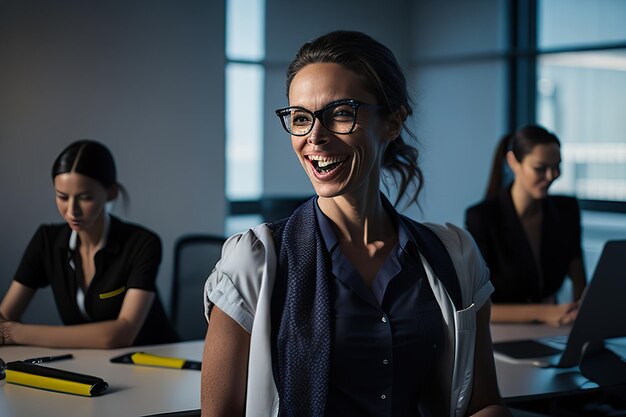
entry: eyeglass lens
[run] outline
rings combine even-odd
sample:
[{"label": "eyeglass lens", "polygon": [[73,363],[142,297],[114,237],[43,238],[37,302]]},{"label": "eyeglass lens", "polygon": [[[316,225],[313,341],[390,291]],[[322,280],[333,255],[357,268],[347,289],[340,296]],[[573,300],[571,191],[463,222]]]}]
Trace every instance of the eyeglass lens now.
[{"label": "eyeglass lens", "polygon": [[356,119],[356,106],[352,103],[338,103],[313,113],[305,109],[294,108],[287,112],[283,115],[285,127],[294,135],[306,135],[311,131],[315,122],[315,118],[319,119],[323,126],[330,131],[334,133],[343,134],[349,133],[353,130]]}]

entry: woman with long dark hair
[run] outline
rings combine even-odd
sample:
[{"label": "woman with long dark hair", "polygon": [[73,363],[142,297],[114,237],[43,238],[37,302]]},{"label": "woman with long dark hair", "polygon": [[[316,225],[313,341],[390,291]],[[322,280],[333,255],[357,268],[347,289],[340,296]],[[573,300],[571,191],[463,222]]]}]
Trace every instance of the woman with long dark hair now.
[{"label": "woman with long dark hair", "polygon": [[[485,201],[466,210],[466,226],[475,239],[491,271],[491,280],[495,288],[492,298],[492,322],[544,322],[553,325],[570,324],[576,316],[578,303],[586,283],[582,257],[580,216],[577,200],[572,197],[548,195],[548,189],[559,176],[561,163],[560,142],[554,134],[539,126],[528,125],[502,138],[496,150]],[[556,293],[561,288],[566,276],[572,280],[574,300],[564,302],[556,299]],[[506,182],[506,168],[513,174],[511,183]]]}]

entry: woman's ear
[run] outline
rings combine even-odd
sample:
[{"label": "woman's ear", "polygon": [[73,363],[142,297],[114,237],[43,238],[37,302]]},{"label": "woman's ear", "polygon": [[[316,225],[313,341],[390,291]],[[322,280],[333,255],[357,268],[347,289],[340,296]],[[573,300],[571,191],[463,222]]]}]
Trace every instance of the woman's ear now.
[{"label": "woman's ear", "polygon": [[507,151],[506,156],[506,161],[509,166],[514,173],[516,173],[520,163],[516,158],[513,152],[514,151]]},{"label": "woman's ear", "polygon": [[406,107],[402,106],[391,115],[388,122],[388,133],[386,137],[387,141],[391,142],[397,138],[401,133],[405,121],[407,117]]},{"label": "woman's ear", "polygon": [[117,184],[114,184],[110,186],[107,191],[107,201],[111,201],[116,199],[119,193],[119,188]]}]

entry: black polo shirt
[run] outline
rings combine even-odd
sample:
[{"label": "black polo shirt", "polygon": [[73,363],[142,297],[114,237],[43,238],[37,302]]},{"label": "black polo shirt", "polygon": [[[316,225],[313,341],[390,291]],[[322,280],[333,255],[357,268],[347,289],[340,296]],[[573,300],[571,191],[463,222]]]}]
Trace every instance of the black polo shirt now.
[{"label": "black polo shirt", "polygon": [[[126,292],[130,287],[157,293],[145,322],[135,340],[134,345],[176,342],[178,337],[165,313],[156,288],[156,277],[162,254],[161,242],[156,234],[140,226],[123,222],[112,216],[105,246],[95,254],[95,265],[96,271],[92,281],[85,293],[85,310],[92,322],[116,319],[119,314]],[[55,225],[41,225],[28,245],[14,278],[17,282],[34,289],[51,285],[57,308],[64,324],[70,325],[90,322],[81,312],[77,303],[76,294],[79,284],[76,272],[71,266],[72,252],[69,248],[70,228],[66,223]]]}]

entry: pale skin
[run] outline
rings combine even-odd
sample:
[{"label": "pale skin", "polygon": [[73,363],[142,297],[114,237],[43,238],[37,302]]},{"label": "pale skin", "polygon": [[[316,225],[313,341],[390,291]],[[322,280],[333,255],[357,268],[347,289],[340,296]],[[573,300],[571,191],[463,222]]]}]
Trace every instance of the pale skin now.
[{"label": "pale skin", "polygon": [[[132,288],[127,290],[118,318],[114,320],[67,326],[24,324],[19,321],[30,303],[36,291],[14,280],[0,304],[0,344],[16,344],[63,348],[115,348],[129,346],[133,343],[147,316],[156,293]],[[78,173],[73,172],[57,175],[54,180],[57,206],[61,215],[71,228],[77,232],[80,240],[80,253],[84,274],[83,290],[88,287],[95,274],[94,256],[102,246],[105,215],[105,203],[115,198],[118,191],[116,185],[107,190],[97,181]]]},{"label": "pale skin", "polygon": [[[549,186],[560,176],[560,150],[558,144],[541,144],[536,146],[519,162],[510,150],[507,154],[507,162],[515,174],[515,178],[511,189],[511,193],[514,206],[526,233],[537,262],[539,261],[542,219],[541,200],[546,197]],[[578,310],[578,303],[586,284],[586,278],[582,259],[575,259],[570,263],[568,275],[572,282],[574,301],[570,303],[554,304],[494,304],[492,310],[492,322],[542,322],[554,326],[570,325],[576,317]]]},{"label": "pale skin", "polygon": [[[293,148],[317,193],[319,207],[332,222],[343,253],[360,273],[366,284],[370,286],[383,261],[397,242],[397,232],[384,208],[379,194],[381,158],[388,143],[397,137],[407,114],[403,109],[384,119],[372,111],[359,109],[356,128],[353,133],[344,135],[330,133],[317,119],[310,134],[304,137],[292,137]],[[246,384],[250,335],[238,324],[218,308],[214,306],[207,334],[203,359],[201,400],[203,417],[243,416],[245,412]],[[289,101],[291,106],[301,106],[312,111],[320,109],[332,101],[349,98],[375,105],[375,96],[369,93],[362,78],[339,64],[308,64],[297,73],[290,86]],[[511,416],[503,405],[498,392],[489,329],[489,303],[478,312],[478,327],[474,368],[475,387],[469,409],[472,416]],[[321,157],[344,161],[329,173],[319,173],[311,159]]]}]

